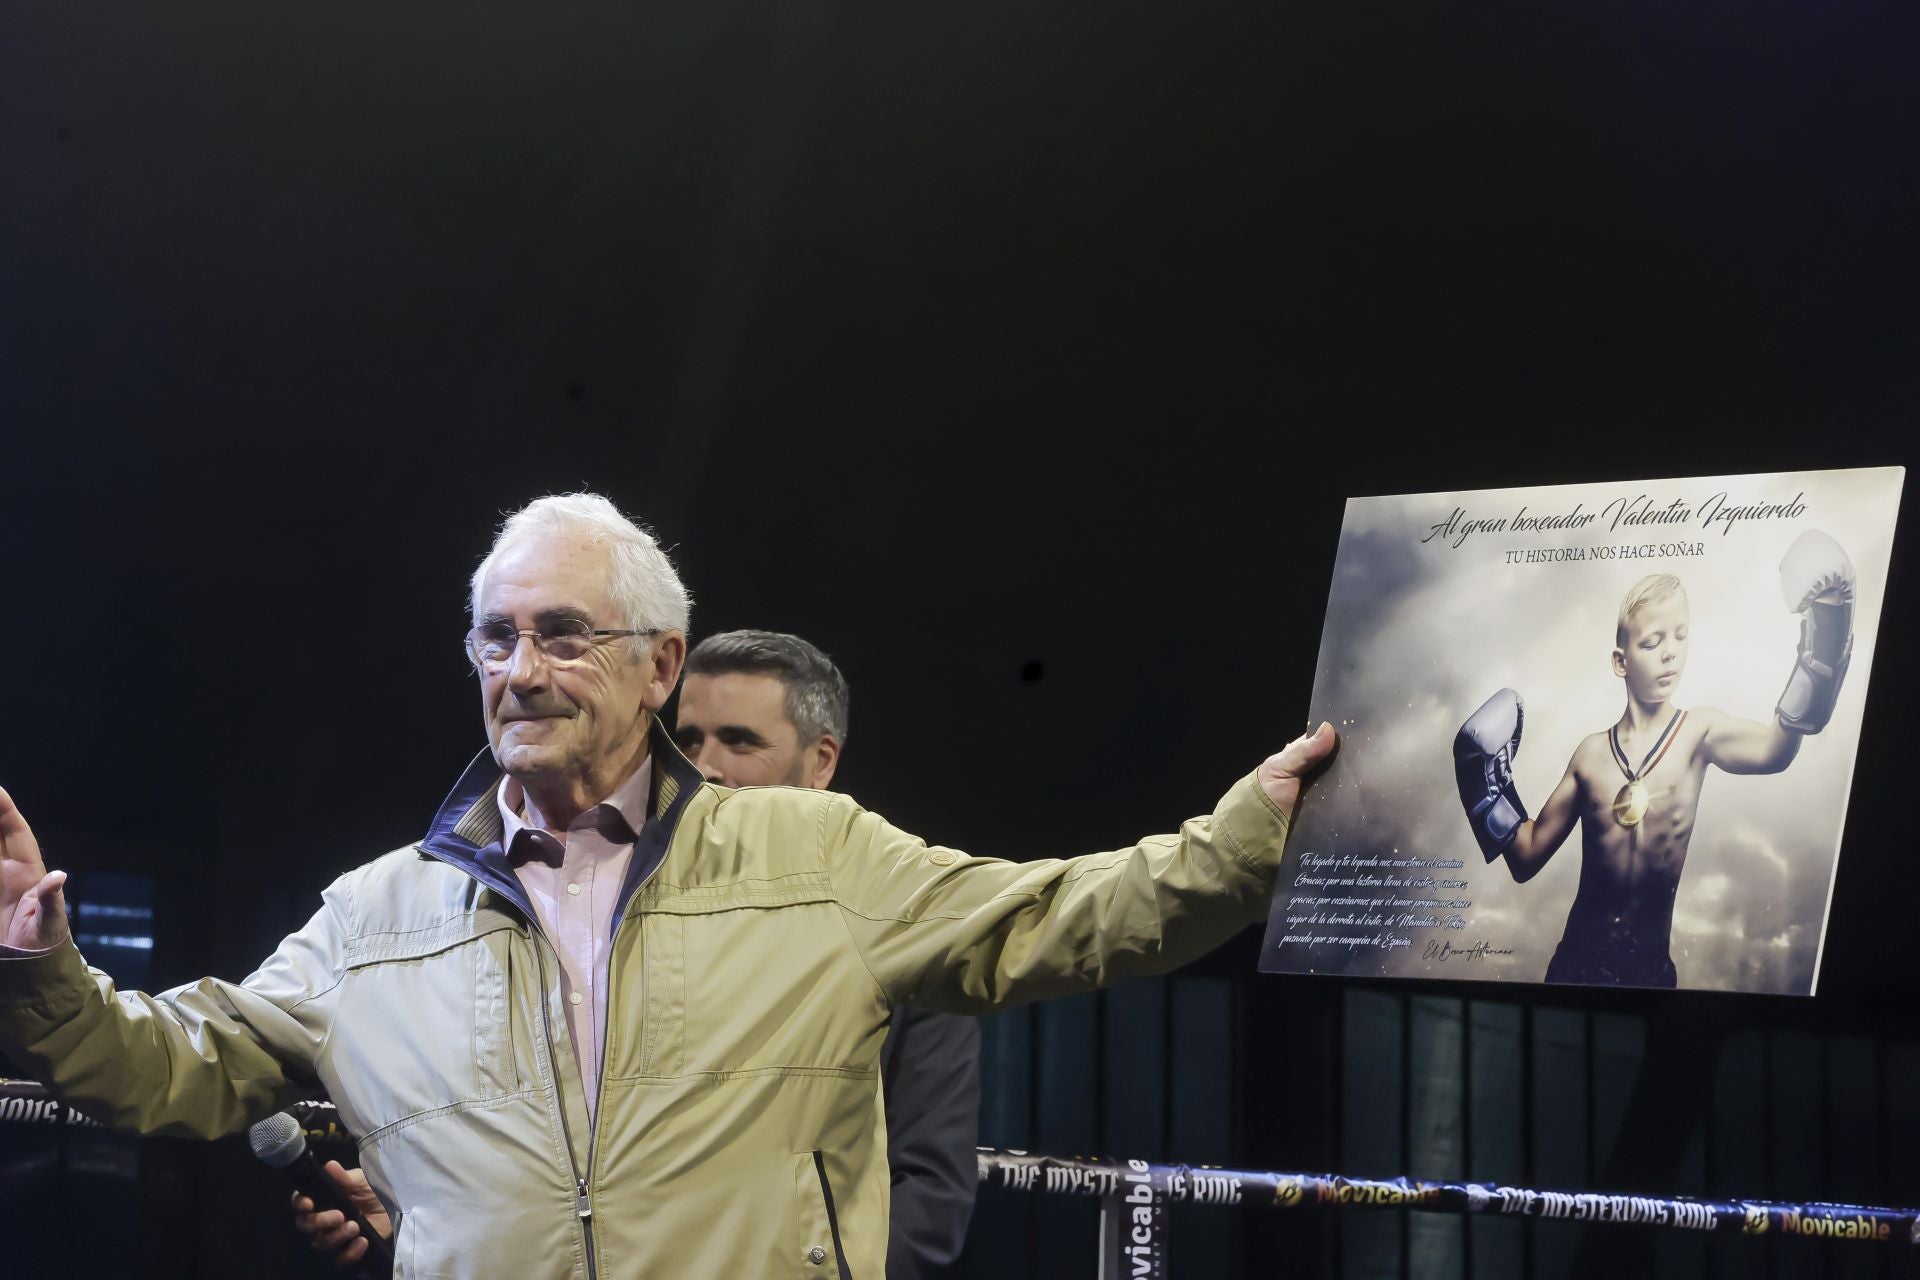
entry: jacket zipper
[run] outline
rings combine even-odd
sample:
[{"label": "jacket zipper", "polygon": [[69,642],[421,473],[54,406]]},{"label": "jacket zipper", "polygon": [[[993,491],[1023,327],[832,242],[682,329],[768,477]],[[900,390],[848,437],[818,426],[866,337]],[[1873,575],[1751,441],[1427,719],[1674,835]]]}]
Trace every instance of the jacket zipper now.
[{"label": "jacket zipper", "polygon": [[[589,1277],[593,1280],[590,1210],[587,1200],[588,1181],[593,1176],[600,1128],[597,1102],[604,1085],[606,1061],[604,1041],[597,1059],[596,1103],[590,1121],[589,1143],[586,1177],[579,1179],[579,1214],[588,1225]],[[609,935],[607,950],[607,1006],[610,1011],[619,1008],[614,1000],[616,966],[613,961],[615,945],[629,905],[659,869],[657,864],[623,902],[621,917],[616,920]],[[609,1023],[613,1015],[609,1012]]]},{"label": "jacket zipper", "polygon": [[[595,1280],[597,1273],[594,1259],[593,1234],[588,1189],[594,1170],[600,1126],[597,1103],[605,1080],[605,1053],[603,1044],[597,1057],[596,1102],[590,1118],[589,1145],[585,1176],[581,1176],[575,1168],[577,1194],[576,1211],[586,1231],[589,1280]],[[608,1008],[613,1011],[618,1007],[613,998],[616,967],[613,962],[614,947],[631,901],[659,870],[657,864],[622,903],[622,912],[609,934],[607,950],[608,961],[606,975]],[[543,995],[541,1007],[544,1019],[551,1017]],[[563,1137],[566,1132],[564,1104],[561,1108]],[[550,1058],[552,1053],[551,1026],[549,1021],[548,1030]],[[572,1159],[570,1137],[567,1141],[570,1166]],[[543,956],[542,980],[543,990],[545,985]],[[555,1074],[557,1079],[559,1070],[556,1063]]]},{"label": "jacket zipper", "polygon": [[[580,1173],[574,1161],[564,1099],[559,1090],[561,1069],[554,1048],[553,1027],[547,997],[547,969],[545,961],[544,936],[536,925],[533,931],[541,937],[535,948],[540,975],[540,991],[539,1000],[549,1062],[555,1083],[555,1103],[567,1156],[569,1174],[573,1176],[576,1192],[575,1210],[584,1232],[588,1280],[596,1280],[597,1272],[593,1230],[587,1180]],[[592,1136],[591,1134],[588,1167],[591,1172]]]},{"label": "jacket zipper", "polygon": [[[555,1102],[568,1161],[568,1171],[574,1180],[576,1193],[575,1210],[585,1232],[588,1280],[597,1280],[589,1182],[593,1172],[599,1130],[596,1087],[596,1105],[592,1108],[586,1174],[582,1175],[573,1158],[570,1132],[563,1098],[559,1095],[560,1069],[555,1051],[551,1013],[547,1001],[547,972],[545,951],[541,944],[552,946],[529,908],[521,908],[528,913],[529,932],[540,940],[534,946],[540,974],[540,1008],[548,1058],[556,1088]],[[657,863],[622,903],[622,914],[609,934],[607,979],[609,1008],[613,1008],[614,966],[612,962],[613,945],[631,900],[659,871]],[[470,871],[435,851],[422,849],[429,855],[478,880]],[[598,1063],[596,1086],[604,1084],[605,1062],[603,1052]],[[846,1269],[843,1260],[841,1267],[844,1278]]]}]

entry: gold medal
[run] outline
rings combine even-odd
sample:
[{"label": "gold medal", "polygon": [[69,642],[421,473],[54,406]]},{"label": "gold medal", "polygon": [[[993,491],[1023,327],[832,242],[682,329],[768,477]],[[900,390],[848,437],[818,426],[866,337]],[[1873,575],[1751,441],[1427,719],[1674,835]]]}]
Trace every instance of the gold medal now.
[{"label": "gold medal", "polygon": [[1640,780],[1636,779],[1629,782],[1620,789],[1613,803],[1612,809],[1615,819],[1624,827],[1633,828],[1643,819],[1651,801],[1647,788]]},{"label": "gold medal", "polygon": [[1611,809],[1615,818],[1622,827],[1633,828],[1643,820],[1651,804],[1650,792],[1642,780],[1663,759],[1666,750],[1675,739],[1675,731],[1684,720],[1686,712],[1677,710],[1637,770],[1630,768],[1628,758],[1619,743],[1617,724],[1609,730],[1609,741],[1614,759],[1627,780],[1616,796]]}]

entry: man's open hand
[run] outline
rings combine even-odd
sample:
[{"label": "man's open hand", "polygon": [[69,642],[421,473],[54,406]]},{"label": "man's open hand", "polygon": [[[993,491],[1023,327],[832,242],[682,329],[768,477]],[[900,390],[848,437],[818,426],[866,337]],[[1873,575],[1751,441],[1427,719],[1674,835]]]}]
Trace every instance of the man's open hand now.
[{"label": "man's open hand", "polygon": [[1257,772],[1259,784],[1276,806],[1291,818],[1301,792],[1308,781],[1331,757],[1337,745],[1337,736],[1330,725],[1323,721],[1317,728],[1291,742],[1261,764]]},{"label": "man's open hand", "polygon": [[[369,1242],[361,1236],[358,1224],[338,1210],[317,1211],[314,1201],[303,1193],[295,1192],[292,1198],[296,1230],[307,1236],[315,1252],[333,1253],[333,1262],[342,1267],[350,1266],[363,1259],[369,1248]],[[337,1161],[329,1161],[323,1166],[351,1206],[384,1238],[391,1237],[391,1227],[384,1205],[372,1190],[363,1172],[358,1169],[347,1170]]]},{"label": "man's open hand", "polygon": [[31,950],[50,949],[67,939],[68,928],[62,887],[67,873],[47,871],[32,831],[8,794],[0,788],[0,945]]}]

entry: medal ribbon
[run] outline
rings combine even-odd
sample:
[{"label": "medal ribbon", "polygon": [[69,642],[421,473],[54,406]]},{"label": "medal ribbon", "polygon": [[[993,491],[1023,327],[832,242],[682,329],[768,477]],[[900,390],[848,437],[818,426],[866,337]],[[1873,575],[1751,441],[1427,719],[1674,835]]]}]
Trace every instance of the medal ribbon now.
[{"label": "medal ribbon", "polygon": [[1684,710],[1677,710],[1643,761],[1639,770],[1630,769],[1628,759],[1618,742],[1618,725],[1611,727],[1609,731],[1609,740],[1616,763],[1620,767],[1630,783],[1644,777],[1655,768],[1672,742],[1676,730],[1687,714]]}]

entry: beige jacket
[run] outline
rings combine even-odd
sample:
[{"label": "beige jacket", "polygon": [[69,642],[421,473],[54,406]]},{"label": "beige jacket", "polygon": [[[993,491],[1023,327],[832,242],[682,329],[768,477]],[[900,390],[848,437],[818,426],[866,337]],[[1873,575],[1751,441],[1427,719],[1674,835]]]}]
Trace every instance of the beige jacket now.
[{"label": "beige jacket", "polygon": [[120,992],[68,944],[45,956],[0,960],[0,1047],[90,1116],[125,1129],[212,1137],[240,1130],[318,1084],[338,1106],[372,1182],[398,1215],[396,1277],[604,1280],[773,1277],[879,1280],[887,1238],[888,1181],[877,1060],[893,1003],[971,1014],[1179,967],[1262,915],[1288,824],[1249,776],[1212,813],[1126,850],[1017,864],[929,846],[837,794],[777,787],[731,791],[704,783],[661,733],[654,736],[660,771],[653,816],[639,838],[614,941],[598,1123],[589,1126],[560,1003],[559,968],[498,848],[497,772],[484,754],[453,792],[426,838],[344,875],[325,891],[319,912],[240,985],[209,979],[157,996]]}]

